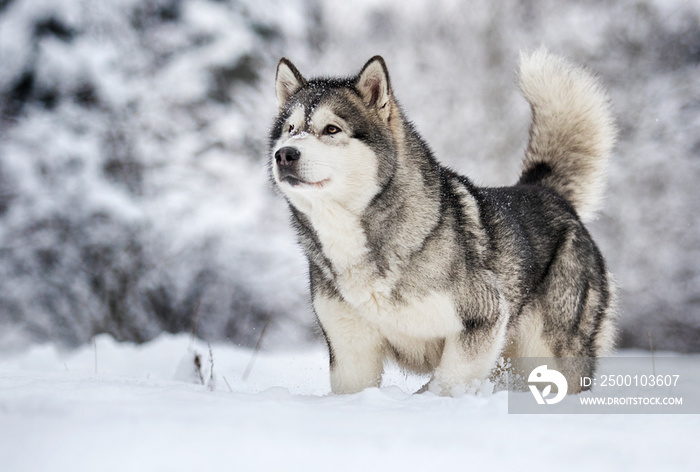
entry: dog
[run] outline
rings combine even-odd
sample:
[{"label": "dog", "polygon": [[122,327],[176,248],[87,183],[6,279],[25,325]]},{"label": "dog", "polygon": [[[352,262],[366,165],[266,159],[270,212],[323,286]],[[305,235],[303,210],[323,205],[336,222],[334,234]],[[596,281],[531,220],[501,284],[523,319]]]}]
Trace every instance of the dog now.
[{"label": "dog", "polygon": [[[595,359],[612,351],[616,330],[615,288],[600,251],[584,225],[599,206],[607,166],[617,134],[607,95],[595,75],[542,49],[520,55],[519,86],[532,111],[530,134],[519,180],[514,186],[498,188],[479,187],[437,161],[396,100],[384,58],[373,56],[354,78],[315,78],[307,80],[287,58],[281,58],[276,71],[277,115],[269,135],[269,169],[271,180],[289,204],[292,222],[308,261],[312,305],[329,350],[331,391],[344,395],[380,385],[385,361],[392,360],[408,371],[432,375],[425,389],[440,395],[460,395],[478,388],[502,357],[577,357]],[[591,375],[596,361],[583,363],[579,375]]]}]

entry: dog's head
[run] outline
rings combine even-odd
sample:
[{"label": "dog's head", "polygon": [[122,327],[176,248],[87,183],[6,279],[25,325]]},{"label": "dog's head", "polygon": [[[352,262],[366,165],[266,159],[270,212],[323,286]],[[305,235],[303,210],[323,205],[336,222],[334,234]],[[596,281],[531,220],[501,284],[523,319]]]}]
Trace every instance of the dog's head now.
[{"label": "dog's head", "polygon": [[293,205],[302,211],[308,211],[316,202],[331,201],[342,204],[352,210],[361,211],[389,180],[395,166],[395,140],[392,130],[392,119],[398,115],[397,105],[393,98],[387,69],[383,58],[376,56],[369,60],[357,76],[346,79],[321,78],[306,80],[291,62],[283,58],[278,64],[276,76],[276,89],[279,113],[270,135],[270,170],[275,183]]}]

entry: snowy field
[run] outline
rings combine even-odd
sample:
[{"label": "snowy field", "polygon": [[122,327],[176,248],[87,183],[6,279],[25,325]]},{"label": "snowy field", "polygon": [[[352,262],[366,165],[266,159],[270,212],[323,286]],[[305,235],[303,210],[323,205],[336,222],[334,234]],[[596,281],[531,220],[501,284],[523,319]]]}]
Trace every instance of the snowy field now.
[{"label": "snowy field", "polygon": [[[390,371],[381,388],[347,396],[330,395],[327,354],[314,342],[305,263],[288,222],[286,204],[272,193],[265,173],[266,135],[275,110],[274,73],[279,57],[290,57],[306,75],[351,73],[378,52],[388,60],[397,96],[440,160],[484,185],[505,185],[515,179],[527,137],[529,109],[515,87],[513,72],[519,51],[543,45],[598,72],[610,90],[622,134],[611,170],[606,207],[590,227],[622,289],[621,346],[646,346],[651,335],[657,348],[700,353],[700,220],[697,216],[700,170],[700,0],[620,0],[604,2],[483,0],[319,2],[315,0],[0,0],[0,377],[0,471],[157,471],[530,470],[699,471],[699,415],[508,415],[506,391],[453,398],[411,394],[426,380]],[[270,332],[254,364],[252,350],[232,346],[255,344],[260,327],[270,325]],[[158,335],[162,332],[190,332],[195,318],[196,336],[222,343],[191,342],[189,335]],[[144,344],[117,343],[102,333]],[[194,353],[199,354],[201,372],[194,371]],[[55,345],[83,346],[68,352]]]},{"label": "snowy field", "polygon": [[[254,352],[221,344],[192,343],[188,335],[164,335],[145,345],[117,343],[107,336],[98,337],[94,345],[63,353],[51,345],[35,346],[22,353],[0,358],[0,470],[7,472],[30,471],[229,471],[396,470],[616,470],[691,471],[700,463],[695,446],[700,429],[697,415],[508,415],[506,392],[486,393],[458,398],[442,398],[430,394],[410,395],[423,379],[405,377],[398,371],[389,372],[382,387],[347,396],[330,395],[326,354],[319,346],[296,352],[259,353],[245,381],[243,377]],[[194,352],[201,358],[203,386],[193,364]]]}]

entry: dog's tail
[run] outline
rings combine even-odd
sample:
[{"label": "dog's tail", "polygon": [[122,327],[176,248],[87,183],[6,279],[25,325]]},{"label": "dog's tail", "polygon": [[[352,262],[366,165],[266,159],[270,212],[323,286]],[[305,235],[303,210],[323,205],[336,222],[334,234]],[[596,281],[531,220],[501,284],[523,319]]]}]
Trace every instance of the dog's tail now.
[{"label": "dog's tail", "polygon": [[542,48],[533,53],[521,53],[519,77],[520,88],[532,108],[532,123],[530,129],[530,139],[526,152],[519,184],[538,184],[555,190],[573,206],[582,220],[590,219],[598,208],[603,194],[607,164],[616,138],[616,127],[610,108],[607,94],[598,81],[591,73],[547,52]]}]

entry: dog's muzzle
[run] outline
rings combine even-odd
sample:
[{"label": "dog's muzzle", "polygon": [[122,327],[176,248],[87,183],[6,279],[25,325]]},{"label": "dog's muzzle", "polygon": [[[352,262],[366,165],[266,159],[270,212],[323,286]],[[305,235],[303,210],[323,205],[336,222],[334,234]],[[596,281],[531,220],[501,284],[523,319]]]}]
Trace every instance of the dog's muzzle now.
[{"label": "dog's muzzle", "polygon": [[285,181],[294,186],[302,182],[298,175],[298,162],[301,156],[301,152],[297,149],[293,147],[283,147],[278,150],[274,154],[279,174],[280,181]]}]

